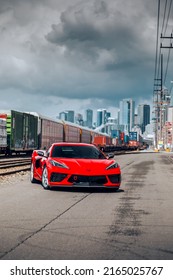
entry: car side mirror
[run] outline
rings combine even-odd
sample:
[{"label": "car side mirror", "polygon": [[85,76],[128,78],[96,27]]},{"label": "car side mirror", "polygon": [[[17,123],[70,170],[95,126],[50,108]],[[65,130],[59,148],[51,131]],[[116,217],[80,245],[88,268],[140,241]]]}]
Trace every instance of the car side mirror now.
[{"label": "car side mirror", "polygon": [[42,157],[48,157],[46,156],[44,151],[37,151],[37,154]]},{"label": "car side mirror", "polygon": [[113,153],[109,153],[107,157],[109,159],[114,158],[114,154]]}]

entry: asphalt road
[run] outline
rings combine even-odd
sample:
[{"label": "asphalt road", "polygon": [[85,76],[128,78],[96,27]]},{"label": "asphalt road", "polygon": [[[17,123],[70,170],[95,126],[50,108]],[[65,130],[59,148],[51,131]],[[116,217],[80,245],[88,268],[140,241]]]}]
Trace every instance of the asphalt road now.
[{"label": "asphalt road", "polygon": [[117,160],[120,164],[122,171],[122,183],[120,191],[116,192],[107,190],[85,188],[77,189],[58,189],[50,191],[46,191],[38,184],[31,184],[29,180],[29,174],[12,178],[7,182],[0,183],[0,259],[8,260],[10,259],[19,260],[24,259],[35,260],[52,259],[73,260],[77,259],[82,260],[109,260],[123,259],[132,260],[173,259],[173,162],[170,158],[170,153],[141,153],[139,154],[133,154],[117,156]]}]

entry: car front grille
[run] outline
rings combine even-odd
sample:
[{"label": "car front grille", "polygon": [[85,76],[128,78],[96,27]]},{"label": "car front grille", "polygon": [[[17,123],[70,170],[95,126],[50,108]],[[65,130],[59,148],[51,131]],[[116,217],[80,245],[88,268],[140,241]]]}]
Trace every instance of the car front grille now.
[{"label": "car front grille", "polygon": [[67,177],[67,175],[62,173],[52,173],[51,176],[50,181],[53,182],[60,182]]},{"label": "car front grille", "polygon": [[69,179],[67,180],[71,183],[81,183],[85,182],[90,184],[91,185],[102,185],[107,183],[107,181],[106,176],[92,176],[76,175],[71,175]]},{"label": "car front grille", "polygon": [[119,174],[115,174],[113,175],[108,175],[109,179],[111,182],[112,183],[120,183],[121,181],[121,175]]}]

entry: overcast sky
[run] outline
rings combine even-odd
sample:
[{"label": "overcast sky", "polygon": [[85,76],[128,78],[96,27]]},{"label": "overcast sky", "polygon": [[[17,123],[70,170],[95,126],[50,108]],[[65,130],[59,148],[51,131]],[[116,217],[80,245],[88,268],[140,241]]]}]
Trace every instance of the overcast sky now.
[{"label": "overcast sky", "polygon": [[131,98],[135,100],[136,104],[152,102],[155,54],[157,18],[157,0],[47,0],[0,0],[0,109],[13,109],[23,111],[35,111],[51,117],[58,115],[61,111],[71,109],[83,113],[84,109],[89,108],[94,109],[105,108],[112,111],[119,106],[119,101],[124,98]]}]

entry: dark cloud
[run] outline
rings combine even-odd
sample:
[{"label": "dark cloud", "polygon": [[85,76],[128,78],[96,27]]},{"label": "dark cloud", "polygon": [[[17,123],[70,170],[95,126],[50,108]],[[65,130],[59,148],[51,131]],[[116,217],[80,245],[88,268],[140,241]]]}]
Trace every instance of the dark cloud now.
[{"label": "dark cloud", "polygon": [[[65,55],[74,59],[80,58],[83,62],[81,68],[83,64],[85,70],[89,63],[90,66],[98,66],[98,69],[112,70],[121,69],[125,66],[134,68],[134,65],[146,60],[146,59],[150,60],[153,55],[153,48],[146,50],[145,31],[150,22],[148,21],[147,10],[140,11],[140,7],[141,1],[132,1],[133,5],[121,10],[119,4],[127,1],[115,1],[117,6],[111,5],[112,1],[97,1],[82,2],[69,8],[61,14],[60,23],[52,25],[52,30],[46,35],[46,39],[57,46],[63,46],[67,49]],[[135,5],[135,12],[133,11]]]},{"label": "dark cloud", "polygon": [[[27,106],[33,106],[28,97],[38,99],[39,108],[44,108],[47,102],[58,109],[69,102],[77,107],[84,106],[84,102],[89,105],[91,104],[107,106],[118,103],[120,99],[130,97],[137,99],[151,99],[154,69],[156,30],[157,1],[144,0],[80,0],[30,0],[3,0],[0,6],[0,33],[1,37],[0,56],[0,97],[4,96],[5,91],[23,95],[23,100],[27,100]],[[100,102],[95,102],[96,98]]]}]

